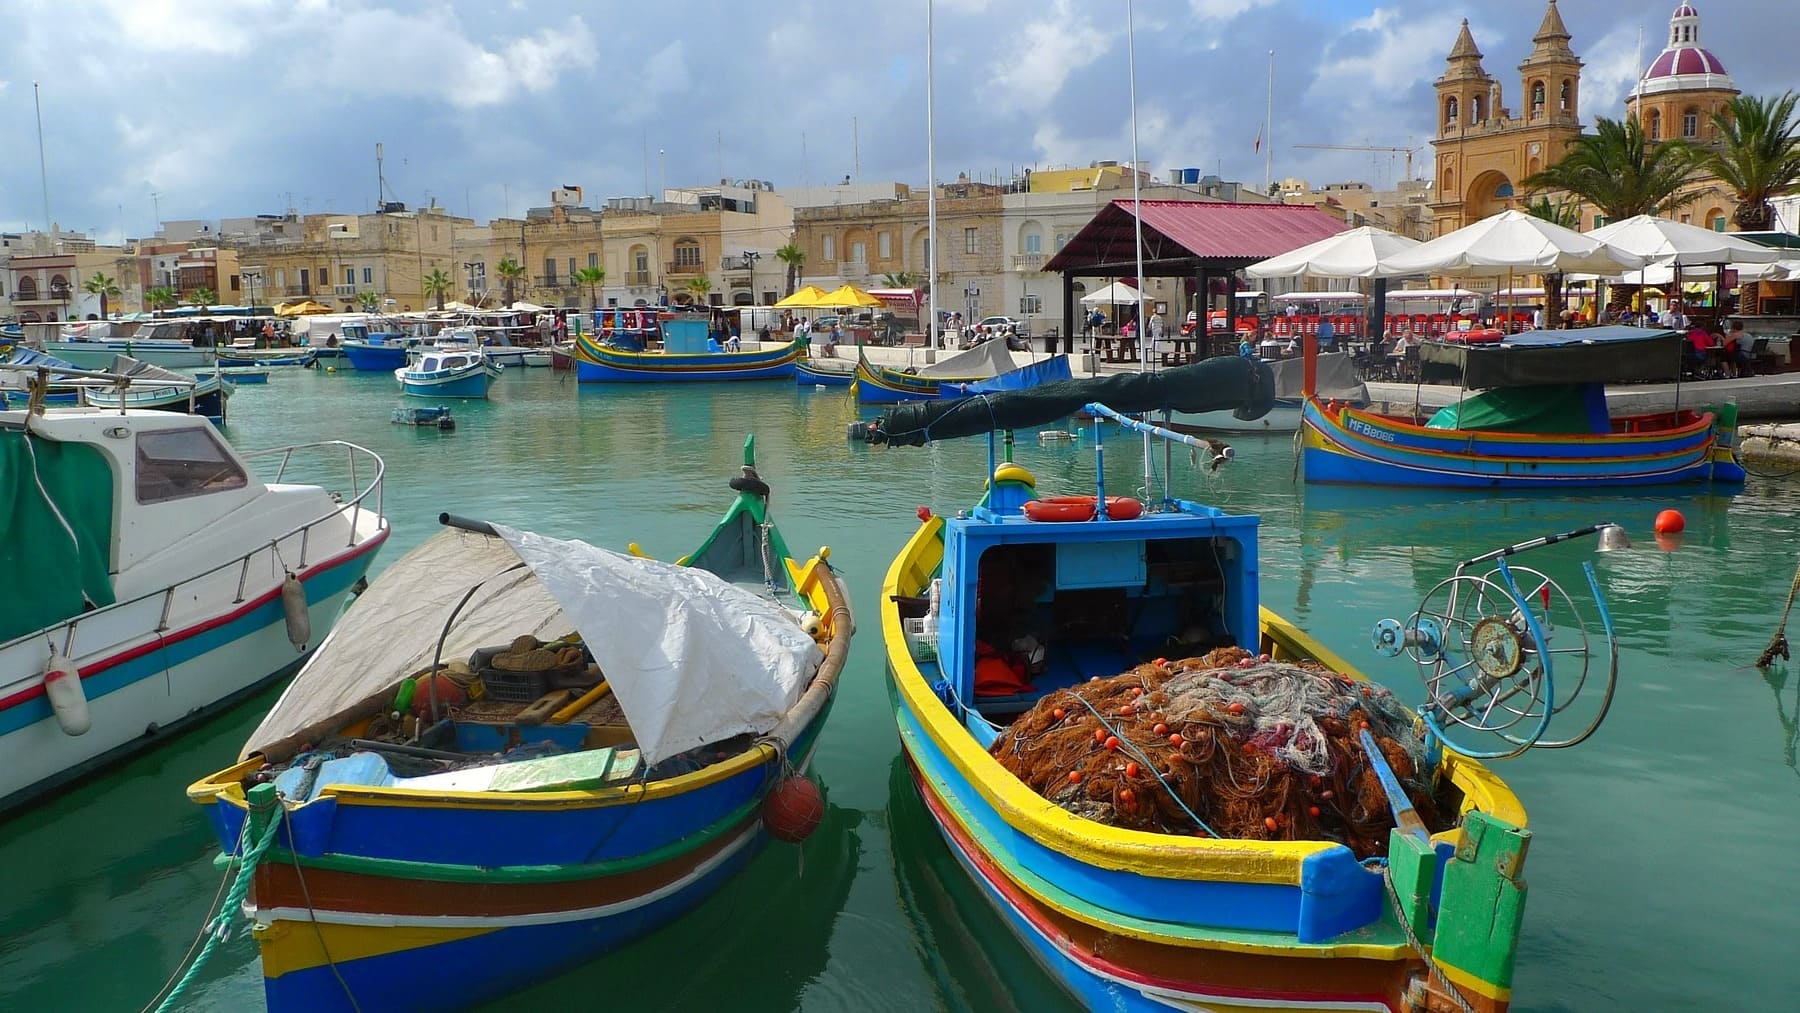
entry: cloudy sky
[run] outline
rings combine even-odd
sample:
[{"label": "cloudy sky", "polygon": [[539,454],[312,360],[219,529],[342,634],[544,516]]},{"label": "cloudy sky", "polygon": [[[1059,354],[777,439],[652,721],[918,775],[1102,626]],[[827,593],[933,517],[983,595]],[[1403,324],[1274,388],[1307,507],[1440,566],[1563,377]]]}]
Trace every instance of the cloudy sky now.
[{"label": "cloudy sky", "polygon": [[[655,188],[754,177],[785,187],[843,179],[925,181],[925,1],[737,0],[433,2],[382,0],[7,0],[0,67],[0,229],[44,228],[32,85],[40,84],[51,216],[65,228],[95,231],[103,240],[150,234],[154,221],[280,212],[370,211],[376,199],[375,144],[384,144],[388,199],[438,204],[481,221],[545,202],[553,186],[583,185],[590,204]],[[1191,165],[1261,185],[1265,165],[1253,147],[1265,115],[1270,49],[1275,51],[1274,173],[1322,183],[1356,178],[1385,186],[1404,173],[1399,155],[1295,149],[1297,143],[1406,146],[1425,144],[1432,126],[1431,86],[1465,16],[1510,107],[1519,109],[1517,70],[1544,9],[1544,0],[1135,0],[1139,153],[1155,170]],[[935,0],[936,154],[940,178],[1006,176],[1022,166],[1056,167],[1131,156],[1125,0]],[[1563,0],[1562,11],[1584,68],[1582,118],[1617,114],[1641,58],[1646,64],[1663,45],[1674,0]],[[1767,94],[1798,86],[1787,0],[1700,0],[1702,43],[1721,57],[1744,92]]]}]

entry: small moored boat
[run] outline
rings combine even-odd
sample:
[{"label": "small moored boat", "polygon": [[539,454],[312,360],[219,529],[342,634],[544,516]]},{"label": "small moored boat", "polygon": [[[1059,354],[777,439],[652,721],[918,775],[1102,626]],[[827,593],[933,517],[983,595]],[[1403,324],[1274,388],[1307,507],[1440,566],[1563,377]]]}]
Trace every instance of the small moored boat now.
[{"label": "small moored boat", "polygon": [[[706,319],[658,321],[653,313],[645,310],[644,324],[659,330],[607,331],[584,333],[575,339],[576,374],[579,382],[673,382],[787,379],[795,374],[795,364],[806,348],[803,339],[769,349],[745,351],[722,351],[708,335]],[[637,343],[648,334],[660,333],[664,347],[660,350],[645,350]]]},{"label": "small moored boat", "polygon": [[401,386],[402,393],[413,396],[486,399],[490,382],[500,375],[500,368],[478,352],[448,352],[430,351],[421,356],[418,362],[393,371]]},{"label": "small moored boat", "polygon": [[772,834],[791,841],[811,831],[824,807],[804,773],[828,713],[854,630],[846,589],[821,552],[805,563],[794,560],[767,514],[768,486],[748,463],[724,518],[694,554],[674,564],[484,523],[441,518],[452,526],[382,573],[251,736],[238,763],[189,787],[228,854],[272,842],[254,868],[249,902],[270,1011],[459,1009],[500,997],[625,944],[680,916],[742,870]]},{"label": "small moored boat", "polygon": [[82,402],[93,407],[117,409],[144,409],[186,413],[220,421],[225,419],[228,399],[232,396],[232,387],[216,369],[196,376],[179,373],[123,355],[114,356],[109,372],[122,379],[113,387],[83,386],[80,390]]}]

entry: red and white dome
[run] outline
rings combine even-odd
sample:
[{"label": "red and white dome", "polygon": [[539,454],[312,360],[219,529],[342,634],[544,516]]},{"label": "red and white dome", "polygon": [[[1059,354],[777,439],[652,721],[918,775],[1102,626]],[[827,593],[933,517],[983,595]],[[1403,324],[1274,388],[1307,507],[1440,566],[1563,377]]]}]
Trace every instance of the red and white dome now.
[{"label": "red and white dome", "polygon": [[1636,89],[1638,95],[1691,90],[1736,90],[1724,65],[1713,53],[1699,45],[1699,12],[1692,6],[1684,2],[1675,9],[1670,21],[1669,43],[1643,74]]}]

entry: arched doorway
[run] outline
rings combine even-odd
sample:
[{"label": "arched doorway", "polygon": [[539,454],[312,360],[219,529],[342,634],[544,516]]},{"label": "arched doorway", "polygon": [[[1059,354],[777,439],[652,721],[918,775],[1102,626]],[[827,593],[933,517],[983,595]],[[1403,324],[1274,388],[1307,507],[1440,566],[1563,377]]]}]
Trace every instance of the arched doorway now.
[{"label": "arched doorway", "polygon": [[1491,216],[1512,207],[1514,202],[1514,187],[1512,181],[1503,173],[1492,169],[1476,176],[1469,185],[1464,204],[1466,223],[1472,223]]}]

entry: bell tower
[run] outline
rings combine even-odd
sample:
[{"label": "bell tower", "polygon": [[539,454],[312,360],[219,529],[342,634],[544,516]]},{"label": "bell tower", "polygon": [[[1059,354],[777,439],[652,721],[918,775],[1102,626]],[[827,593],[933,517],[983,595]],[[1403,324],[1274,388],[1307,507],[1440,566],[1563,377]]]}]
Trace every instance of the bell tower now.
[{"label": "bell tower", "polygon": [[1486,131],[1495,118],[1505,114],[1500,105],[1500,85],[1482,66],[1483,55],[1474,42],[1468,22],[1465,18],[1448,57],[1446,70],[1436,81],[1436,136],[1432,143],[1436,151],[1437,202],[1433,204],[1436,234],[1440,235],[1462,226],[1463,165],[1468,138]]},{"label": "bell tower", "polygon": [[1581,61],[1569,47],[1570,35],[1560,16],[1556,0],[1548,0],[1547,9],[1533,39],[1534,49],[1519,66],[1524,104],[1524,125],[1528,128],[1522,164],[1523,175],[1528,176],[1561,159],[1570,140],[1581,132],[1578,109]]}]

